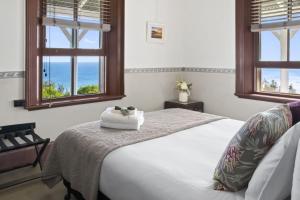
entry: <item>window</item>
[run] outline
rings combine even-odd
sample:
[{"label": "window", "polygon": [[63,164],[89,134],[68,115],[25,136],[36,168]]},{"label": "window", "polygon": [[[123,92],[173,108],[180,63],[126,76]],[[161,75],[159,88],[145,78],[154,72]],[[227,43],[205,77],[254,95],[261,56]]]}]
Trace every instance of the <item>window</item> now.
[{"label": "window", "polygon": [[240,97],[245,98],[278,102],[287,102],[296,99],[300,99],[300,28],[300,1],[296,0],[236,0],[236,43],[237,41],[236,58],[237,63],[236,70],[236,95]]},{"label": "window", "polygon": [[[263,31],[259,32],[260,38],[260,44],[259,59],[256,64],[257,86],[256,91],[264,93],[294,95],[300,93],[300,65],[295,67],[299,67],[299,69],[289,68],[290,65],[295,61],[297,61],[297,57],[300,55],[299,36],[300,31],[297,29],[287,29],[283,30]],[[269,64],[267,62],[275,62]]]},{"label": "window", "polygon": [[26,17],[26,38],[26,107],[30,110],[94,102],[121,99],[124,95],[124,0],[27,0],[26,5],[27,14]]}]

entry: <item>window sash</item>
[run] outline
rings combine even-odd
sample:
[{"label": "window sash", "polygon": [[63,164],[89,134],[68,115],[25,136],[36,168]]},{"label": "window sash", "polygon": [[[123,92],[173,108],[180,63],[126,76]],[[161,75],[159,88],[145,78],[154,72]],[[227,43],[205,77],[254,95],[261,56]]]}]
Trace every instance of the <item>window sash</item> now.
[{"label": "window sash", "polygon": [[287,42],[288,47],[287,50],[287,61],[261,61],[260,58],[260,36],[258,32],[252,33],[254,36],[252,40],[253,44],[254,54],[253,58],[254,62],[253,67],[256,68],[278,68],[295,69],[299,68],[300,64],[300,61],[290,61],[290,33],[288,33]]},{"label": "window sash", "polygon": [[[107,32],[103,32],[101,36],[100,36],[102,40],[98,41],[102,43],[102,48],[96,49],[82,49],[78,48],[79,45],[78,36],[79,29],[72,29],[72,37],[71,46],[74,48],[66,48],[68,49],[60,48],[46,48],[46,26],[42,21],[41,25],[40,34],[43,36],[40,41],[42,49],[41,50],[41,54],[39,64],[40,62],[40,68],[39,91],[39,97],[42,103],[57,102],[62,101],[71,100],[75,97],[79,96],[80,98],[87,97],[93,97],[106,94],[106,77],[102,77],[104,75],[106,76],[106,62],[100,63],[105,66],[100,65],[100,71],[105,73],[99,75],[99,80],[101,80],[101,85],[99,82],[99,87],[102,92],[97,94],[93,94],[77,95],[76,81],[77,77],[76,71],[77,67],[76,58],[78,56],[92,56],[107,57],[107,53],[106,48],[108,41],[108,37],[109,37]],[[43,98],[42,89],[43,91],[43,82],[42,78],[43,58],[46,56],[70,56],[72,61],[71,64],[71,95],[66,97],[60,97],[48,99]],[[77,11],[74,11],[75,16],[77,15]]]},{"label": "window sash", "polygon": [[99,57],[99,73],[98,75],[99,81],[96,86],[98,86],[100,91],[99,93],[89,94],[77,94],[78,88],[79,90],[78,83],[78,66],[79,62],[77,61],[78,57],[71,57],[71,64],[70,62],[71,70],[71,83],[70,81],[71,86],[70,95],[68,96],[57,97],[51,98],[44,98],[42,93],[44,80],[43,79],[43,58],[41,62],[40,87],[40,98],[42,103],[54,102],[61,101],[69,100],[74,98],[93,97],[104,95],[106,94],[106,58],[103,56],[96,56]]},{"label": "window sash", "polygon": [[264,69],[300,69],[300,61],[290,61],[290,47],[289,49],[290,43],[290,32],[288,29],[287,46],[287,61],[260,61],[260,53],[261,49],[260,40],[260,33],[251,33],[255,35],[254,36],[253,43],[254,43],[253,48],[254,46],[254,58],[253,71],[254,80],[253,83],[253,92],[254,94],[265,95],[269,95],[273,97],[288,98],[299,98],[300,94],[296,94],[285,92],[275,92],[261,91],[261,70]]},{"label": "window sash", "polygon": [[299,69],[300,67],[299,68],[300,64],[300,61],[291,62],[289,61],[276,61],[272,62],[262,61],[258,61],[255,63],[255,67],[258,68],[280,68],[295,69]]}]

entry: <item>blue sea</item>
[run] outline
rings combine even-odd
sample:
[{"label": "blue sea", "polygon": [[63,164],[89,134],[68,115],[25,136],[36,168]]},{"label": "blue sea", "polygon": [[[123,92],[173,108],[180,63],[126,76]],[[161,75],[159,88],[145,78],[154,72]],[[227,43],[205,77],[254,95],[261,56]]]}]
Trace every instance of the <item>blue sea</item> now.
[{"label": "blue sea", "polygon": [[[44,63],[43,68],[43,82],[48,82],[55,83],[57,88],[59,85],[64,87],[65,91],[70,91],[71,89],[72,70],[71,65],[70,63],[59,62],[51,63],[51,65],[48,65],[48,63]],[[100,73],[99,68],[99,63],[93,63],[89,62],[85,63],[81,62],[82,63],[78,63],[77,77],[78,77],[77,81],[78,87],[79,89],[81,86],[92,85],[99,85],[99,81]]]}]

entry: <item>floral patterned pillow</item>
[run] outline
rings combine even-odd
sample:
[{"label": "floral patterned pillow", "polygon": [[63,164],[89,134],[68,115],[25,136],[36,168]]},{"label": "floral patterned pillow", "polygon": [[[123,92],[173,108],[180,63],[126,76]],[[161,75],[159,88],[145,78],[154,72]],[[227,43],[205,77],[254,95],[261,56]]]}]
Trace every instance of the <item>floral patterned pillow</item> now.
[{"label": "floral patterned pillow", "polygon": [[215,182],[214,186],[214,190],[238,191],[246,187],[259,163],[273,145],[292,125],[292,115],[288,105],[282,105],[258,114],[249,119],[233,138],[226,149],[215,170],[214,177]]}]

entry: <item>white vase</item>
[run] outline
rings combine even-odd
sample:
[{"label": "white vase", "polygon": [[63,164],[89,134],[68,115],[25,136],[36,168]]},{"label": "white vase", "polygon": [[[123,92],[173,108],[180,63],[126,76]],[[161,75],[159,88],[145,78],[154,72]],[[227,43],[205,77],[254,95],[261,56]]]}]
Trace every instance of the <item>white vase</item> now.
[{"label": "white vase", "polygon": [[189,96],[187,92],[182,91],[180,92],[179,93],[179,102],[186,103],[188,102],[188,96]]}]

